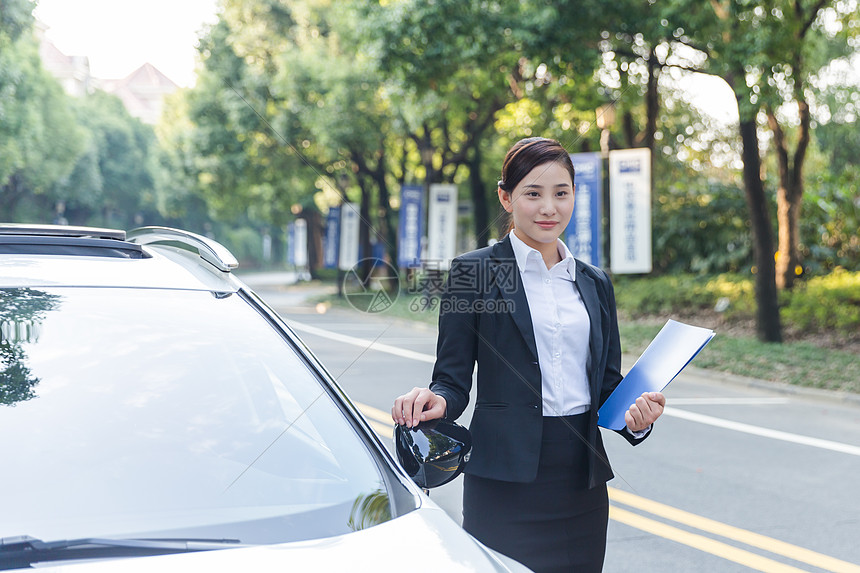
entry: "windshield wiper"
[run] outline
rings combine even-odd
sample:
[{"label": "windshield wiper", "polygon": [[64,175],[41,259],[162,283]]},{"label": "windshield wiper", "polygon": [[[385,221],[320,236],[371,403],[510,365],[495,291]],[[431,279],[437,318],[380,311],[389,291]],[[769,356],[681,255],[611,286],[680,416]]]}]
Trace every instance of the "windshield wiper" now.
[{"label": "windshield wiper", "polygon": [[188,552],[204,551],[243,546],[240,540],[234,539],[168,538],[115,539],[107,538],[85,538],[69,540],[45,541],[26,535],[21,536],[0,538],[0,570],[6,570],[28,566],[33,563],[48,561],[117,557],[146,556]]}]

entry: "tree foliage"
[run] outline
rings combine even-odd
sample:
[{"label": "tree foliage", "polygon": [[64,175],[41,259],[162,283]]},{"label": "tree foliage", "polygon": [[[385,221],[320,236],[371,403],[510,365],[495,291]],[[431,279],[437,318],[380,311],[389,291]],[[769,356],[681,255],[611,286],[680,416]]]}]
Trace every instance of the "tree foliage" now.
[{"label": "tree foliage", "polygon": [[156,223],[162,221],[155,196],[156,144],[153,130],[128,114],[119,99],[99,91],[77,98],[68,96],[41,65],[37,39],[32,30],[32,1],[4,1],[0,15],[0,206],[6,219],[33,222],[65,222],[128,227],[144,222]]},{"label": "tree foliage", "polygon": [[75,123],[70,103],[55,80],[42,69],[35,40],[32,35],[24,33],[20,24],[12,27],[12,33],[19,35],[15,41],[5,29],[0,31],[0,205],[6,213],[15,213],[21,201],[29,196],[43,194],[49,189],[52,183],[68,175],[80,150],[80,129]]},{"label": "tree foliage", "polygon": [[[612,147],[648,147],[653,151],[655,271],[754,272],[761,336],[772,341],[781,338],[776,280],[787,287],[802,267],[804,278],[858,261],[856,183],[858,85],[834,74],[857,51],[858,0],[621,0],[611,3],[593,0],[463,2],[452,0],[223,0],[218,19],[199,40],[201,66],[196,87],[174,96],[156,136],[101,93],[72,103],[38,65],[27,0],[7,0],[0,15],[0,201],[12,214],[51,213],[58,200],[74,222],[127,225],[140,221],[168,221],[209,232],[213,217],[245,228],[232,234],[250,253],[254,235],[271,234],[277,257],[285,224],[299,216],[309,221],[312,268],[319,265],[321,212],[343,201],[360,204],[362,249],[381,244],[394,259],[398,185],[454,181],[462,190],[460,200],[472,202],[474,245],[504,232],[493,195],[503,152],[517,139],[538,134],[559,139],[571,152],[595,150],[598,144],[595,109],[612,101],[619,113],[608,140]],[[690,104],[678,81],[692,74],[708,74],[727,82],[740,119],[734,126],[719,126]]]}]

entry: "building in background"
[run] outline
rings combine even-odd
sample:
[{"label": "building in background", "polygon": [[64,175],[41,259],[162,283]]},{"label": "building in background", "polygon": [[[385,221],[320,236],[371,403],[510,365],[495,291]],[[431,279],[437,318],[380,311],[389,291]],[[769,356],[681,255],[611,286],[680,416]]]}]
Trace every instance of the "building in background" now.
[{"label": "building in background", "polygon": [[61,85],[66,93],[74,97],[83,97],[97,88],[117,96],[131,115],[148,124],[157,124],[161,114],[164,98],[178,90],[178,85],[152,65],[146,62],[123,79],[99,79],[91,76],[89,62],[87,56],[69,56],[60,51],[45,35],[46,27],[43,23],[36,21],[36,32],[40,45],[40,54],[43,66]]},{"label": "building in background", "polygon": [[93,90],[93,79],[90,73],[89,59],[85,56],[69,56],[63,53],[52,43],[45,36],[46,27],[42,22],[36,21],[35,31],[40,44],[39,49],[42,65],[61,85],[66,93],[74,97],[82,97]]},{"label": "building in background", "polygon": [[139,118],[142,122],[150,124],[157,124],[161,114],[164,98],[178,90],[178,85],[148,62],[121,80],[100,80],[99,84],[101,89],[118,97],[132,116]]}]

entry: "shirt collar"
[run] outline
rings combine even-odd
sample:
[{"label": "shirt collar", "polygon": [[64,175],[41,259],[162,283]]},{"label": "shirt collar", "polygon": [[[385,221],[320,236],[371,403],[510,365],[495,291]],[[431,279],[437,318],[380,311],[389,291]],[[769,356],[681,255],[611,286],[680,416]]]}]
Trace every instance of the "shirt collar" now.
[{"label": "shirt collar", "polygon": [[[546,268],[541,255],[539,251],[529,246],[520,239],[512,229],[509,235],[519,271],[523,273],[529,260],[533,259],[545,269]],[[565,243],[561,240],[557,238],[557,247],[562,260],[558,263],[566,268],[572,280],[575,280],[575,260],[571,252]]]}]

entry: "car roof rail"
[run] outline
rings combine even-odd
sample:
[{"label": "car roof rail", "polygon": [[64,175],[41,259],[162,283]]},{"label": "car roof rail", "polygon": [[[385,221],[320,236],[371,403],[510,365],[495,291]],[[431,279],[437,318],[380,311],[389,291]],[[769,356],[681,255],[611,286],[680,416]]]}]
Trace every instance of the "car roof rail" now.
[{"label": "car roof rail", "polygon": [[89,256],[134,259],[149,258],[140,245],[125,241],[126,231],[100,228],[50,225],[9,224],[0,224],[0,254],[9,255],[44,255]]},{"label": "car roof rail", "polygon": [[126,239],[126,232],[122,230],[77,226],[48,225],[0,223],[0,235],[56,237],[89,238],[100,239],[112,239],[122,241]]},{"label": "car roof rail", "polygon": [[212,239],[187,231],[167,227],[153,226],[147,226],[131,230],[126,233],[126,241],[142,245],[163,244],[178,244],[197,252],[201,258],[222,272],[229,272],[238,267],[238,262],[234,255],[225,247]]}]

